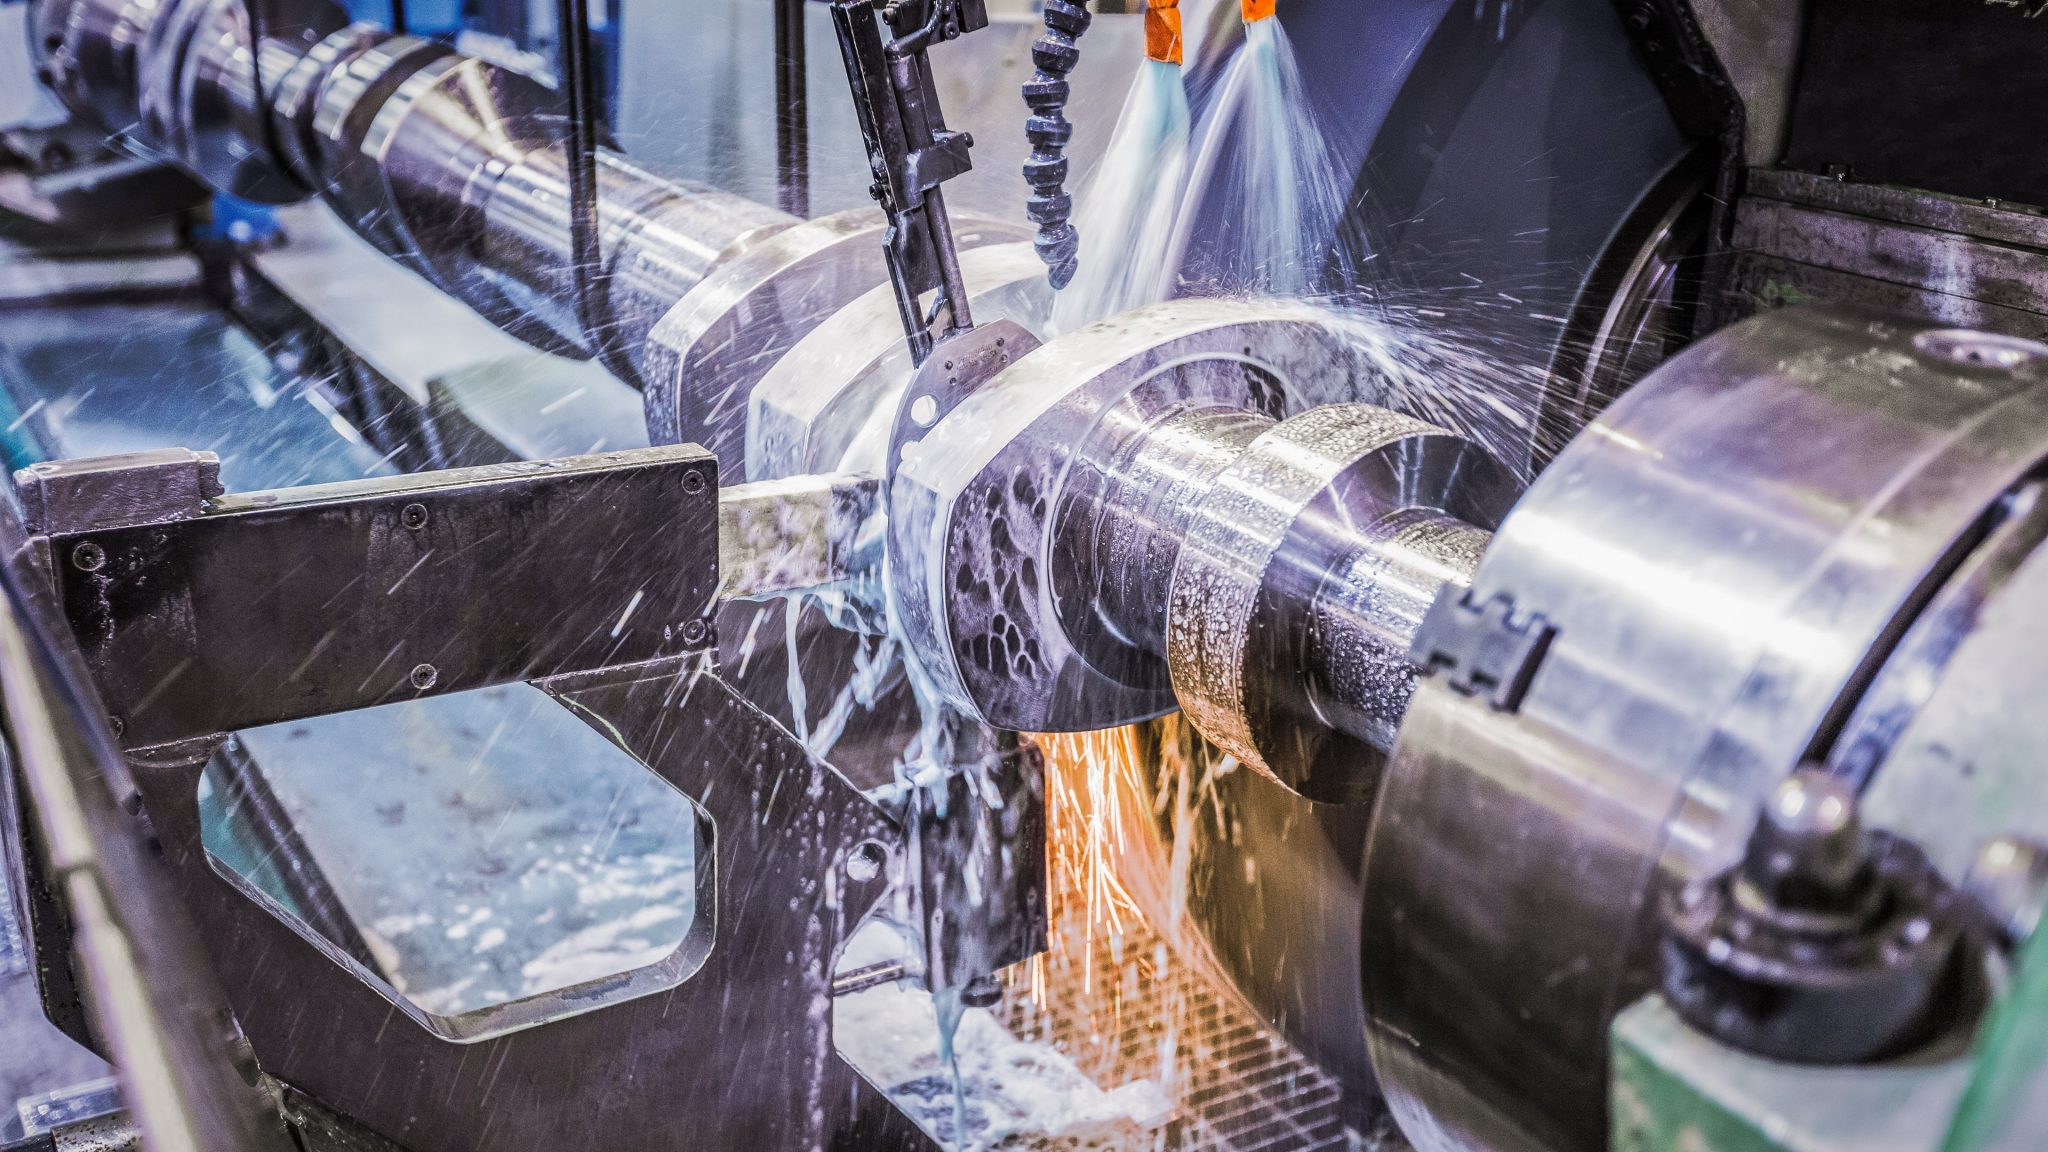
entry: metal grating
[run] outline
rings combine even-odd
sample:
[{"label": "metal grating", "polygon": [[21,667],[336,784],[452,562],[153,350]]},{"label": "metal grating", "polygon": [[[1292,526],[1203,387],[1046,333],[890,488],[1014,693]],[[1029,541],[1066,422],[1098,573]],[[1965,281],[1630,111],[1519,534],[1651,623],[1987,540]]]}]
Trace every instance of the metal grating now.
[{"label": "metal grating", "polygon": [[[1159,1152],[1341,1152],[1353,1146],[1341,1120],[1339,1086],[1253,1015],[1205,969],[1180,958],[1142,918],[1126,919],[1119,932],[1088,931],[1081,903],[1054,892],[1051,949],[1037,962],[1039,987],[1059,992],[1033,997],[1022,986],[1005,998],[1004,1022],[1018,1037],[1055,1047],[1106,1089],[1143,1078],[1161,1085],[1176,1108],[1160,1134]],[[1034,975],[1020,966],[1012,979],[1028,986]]]}]

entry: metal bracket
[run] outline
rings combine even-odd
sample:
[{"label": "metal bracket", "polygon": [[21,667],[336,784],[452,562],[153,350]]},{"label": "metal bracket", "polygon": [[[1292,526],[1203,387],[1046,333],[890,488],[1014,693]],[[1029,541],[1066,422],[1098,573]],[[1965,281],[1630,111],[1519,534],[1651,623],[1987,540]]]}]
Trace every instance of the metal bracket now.
[{"label": "metal bracket", "polygon": [[929,46],[987,26],[986,0],[899,0],[880,10],[895,38],[884,44],[873,0],[833,0],[831,8],[874,180],[871,191],[891,221],[886,242],[887,263],[914,361],[921,364],[932,351],[937,307],[927,316],[922,300],[936,290],[948,316],[943,335],[973,327],[967,296],[940,184],[970,170],[972,137],[946,128],[926,55]]},{"label": "metal bracket", "polygon": [[[841,943],[907,864],[902,828],[694,657],[538,682],[541,689],[703,808],[709,822],[697,849],[716,880],[716,896],[697,905],[712,922],[713,941],[695,974],[660,992],[606,1000],[607,980],[560,994],[560,1005],[583,1004],[579,1011],[466,1043],[454,1043],[393,1008],[388,992],[255,902],[208,862],[196,794],[206,749],[136,769],[145,802],[162,836],[163,860],[199,924],[237,1015],[266,1071],[391,1141],[418,1152],[532,1152],[569,1147],[673,1148],[676,1116],[689,1116],[696,1148],[929,1147],[859,1135],[888,1107],[832,1049],[826,992]],[[492,1123],[489,1144],[480,1144],[479,1108]]]},{"label": "metal bracket", "polygon": [[164,522],[201,514],[207,501],[223,495],[217,454],[179,449],[163,449],[60,462],[39,462],[15,473],[26,529],[35,534],[59,534]]},{"label": "metal bracket", "polygon": [[891,485],[901,465],[905,448],[916,443],[978,389],[1014,362],[1041,346],[1037,336],[1018,324],[1005,318],[949,337],[933,349],[937,354],[922,365],[904,390],[892,428],[885,480]]},{"label": "metal bracket", "polygon": [[700,448],[685,445],[419,474],[222,497],[210,454],[168,453],[40,465],[17,476],[43,530],[52,582],[125,747],[135,751],[245,728],[428,695],[645,663],[707,649],[716,642],[709,615],[718,583],[717,462]]},{"label": "metal bracket", "polygon": [[[889,541],[885,562],[896,588],[926,587],[929,575],[922,570],[933,561],[923,533],[928,533],[935,510],[908,491],[896,492],[897,475],[905,457],[917,451],[921,440],[973,392],[1039,346],[1038,338],[1013,321],[1000,320],[948,338],[920,368],[903,393],[892,428],[884,486],[892,498],[887,526]],[[919,639],[938,635],[932,620],[933,607],[925,596],[902,597],[896,604],[913,660],[922,658]]]},{"label": "metal bracket", "polygon": [[964,988],[1048,949],[1046,882],[1044,757],[1036,743],[1000,737],[981,765],[964,768],[931,785],[909,789],[900,818],[906,828],[916,827],[905,839],[925,949],[924,982],[929,991]]},{"label": "metal bracket", "polygon": [[[427,1152],[476,1148],[472,1100],[496,1088],[497,1144],[517,1151],[584,1142],[660,1144],[680,1108],[716,1147],[749,1138],[775,1147],[926,1146],[833,1052],[821,999],[843,938],[890,883],[912,886],[931,913],[932,974],[952,987],[1044,949],[1043,764],[1031,746],[1004,748],[979,782],[959,774],[912,796],[869,797],[744,700],[711,667],[722,555],[734,565],[733,595],[845,578],[880,481],[866,476],[815,477],[720,492],[711,454],[683,445],[223,497],[213,457],[183,451],[43,465],[17,478],[41,528],[33,552],[109,711],[167,868],[198,922],[248,1038],[269,1069],[386,1136]],[[206,860],[196,801],[200,770],[231,729],[528,679],[704,808],[703,867],[717,894],[699,902],[714,940],[696,972],[657,995],[634,995],[461,1044],[394,1014],[389,991],[337,933],[315,940],[261,908]],[[744,899],[758,887],[789,899]],[[381,1068],[408,1068],[396,1087]]]},{"label": "metal bracket", "polygon": [[[938,792],[919,788],[909,801],[919,826],[920,897],[926,952],[926,981],[931,990],[965,987],[1046,949],[1043,757],[1034,745],[999,736],[984,768],[966,767],[937,785]],[[886,482],[893,485],[898,469],[925,434],[988,381],[1040,345],[1035,335],[1010,320],[1000,320],[944,338],[916,373],[899,402],[890,440]],[[926,551],[919,535],[930,523],[913,512],[891,517],[888,564],[921,563]],[[922,615],[931,609],[911,597],[898,610]],[[909,572],[899,570],[897,587],[914,586]],[[972,890],[960,880],[970,874],[980,879]],[[965,773],[984,772],[978,787]],[[962,728],[979,727],[958,716]]]},{"label": "metal bracket", "polygon": [[1464,697],[1484,697],[1494,710],[1516,712],[1557,631],[1539,612],[1516,617],[1513,599],[1503,593],[1477,605],[1470,590],[1453,584],[1442,587],[1426,614],[1410,650],[1410,662],[1424,677],[1446,672],[1446,685]]}]

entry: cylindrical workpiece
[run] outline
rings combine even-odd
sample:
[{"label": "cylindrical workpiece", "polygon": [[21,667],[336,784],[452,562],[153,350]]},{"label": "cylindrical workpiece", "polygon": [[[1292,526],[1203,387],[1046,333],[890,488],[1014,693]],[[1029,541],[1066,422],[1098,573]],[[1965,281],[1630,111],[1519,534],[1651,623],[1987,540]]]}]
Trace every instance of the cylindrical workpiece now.
[{"label": "cylindrical workpiece", "polygon": [[[598,172],[598,215],[607,309],[614,342],[638,364],[651,328],[717,264],[722,254],[746,236],[765,236],[795,222],[779,210],[713,188],[663,180],[611,154],[601,154]],[[525,311],[574,343],[581,343],[570,279],[566,169],[562,149],[552,146],[530,153],[496,180],[483,213],[484,249],[475,257],[471,275],[498,279]]]},{"label": "cylindrical workpiece", "polygon": [[1281,421],[1243,409],[1191,406],[1140,422],[1133,411],[1113,411],[1090,437],[1089,467],[1074,470],[1055,521],[1061,602],[1086,608],[1066,623],[1077,649],[1102,673],[1127,683],[1164,658],[1181,707],[1205,734],[1247,764],[1315,800],[1350,801],[1367,797],[1400,723],[1413,682],[1406,654],[1424,613],[1442,586],[1468,583],[1489,536],[1486,525],[1503,512],[1513,487],[1483,453],[1449,432],[1377,407],[1343,404]]},{"label": "cylindrical workpiece", "polygon": [[1406,653],[1418,612],[1445,582],[1467,582],[1489,528],[1504,514],[1515,493],[1511,479],[1484,452],[1457,434],[1369,404],[1313,409],[1277,424],[1253,441],[1200,497],[1177,557],[1167,608],[1167,656],[1173,688],[1184,712],[1204,735],[1243,762],[1311,800],[1344,804],[1371,799],[1413,685]]},{"label": "cylindrical workpiece", "polygon": [[[312,174],[339,211],[385,251],[425,266],[443,288],[505,327],[523,336],[550,334],[564,344],[585,345],[571,269],[568,181],[554,94],[529,78],[442,50],[422,63],[419,52],[394,52],[387,41],[335,66],[336,80],[324,84],[314,122],[319,137]],[[745,236],[766,236],[796,222],[780,210],[711,188],[659,178],[616,156],[604,154],[598,166],[598,223],[603,266],[602,311],[612,346],[637,365],[652,327]],[[399,69],[409,73],[395,85],[377,78]]]},{"label": "cylindrical workpiece", "polygon": [[[1104,640],[1163,659],[1166,648],[1166,614],[1174,566],[1199,498],[1247,446],[1276,422],[1269,417],[1239,409],[1198,408],[1181,411],[1148,426],[1120,429],[1113,425],[1122,412],[1113,414],[1097,435],[1121,438],[1120,449],[1101,465],[1097,485],[1086,486],[1084,498],[1065,508],[1058,530],[1082,535],[1069,550],[1077,565],[1076,584],[1087,591]],[[1113,661],[1085,636],[1077,638],[1092,661],[1114,676]]]},{"label": "cylindrical workpiece", "polygon": [[[340,9],[324,0],[293,0],[252,55],[246,11],[234,0],[40,0],[35,15],[48,76],[69,107],[111,131],[134,131],[216,188],[280,202],[317,191],[372,244],[434,277],[441,287],[514,333],[550,346],[586,345],[571,289],[567,184],[557,95],[532,78],[454,52],[438,43],[344,22]],[[658,178],[614,156],[603,156],[599,172],[599,216],[606,310],[614,347],[637,364],[653,325],[746,237],[764,237],[797,221],[783,212],[712,188]]]},{"label": "cylindrical workpiece", "polygon": [[1430,604],[1445,585],[1468,586],[1492,533],[1428,508],[1399,512],[1364,530],[1369,540],[1329,570],[1312,602],[1307,691],[1310,703],[1327,725],[1363,740],[1379,755],[1391,753],[1414,683],[1407,655]]}]

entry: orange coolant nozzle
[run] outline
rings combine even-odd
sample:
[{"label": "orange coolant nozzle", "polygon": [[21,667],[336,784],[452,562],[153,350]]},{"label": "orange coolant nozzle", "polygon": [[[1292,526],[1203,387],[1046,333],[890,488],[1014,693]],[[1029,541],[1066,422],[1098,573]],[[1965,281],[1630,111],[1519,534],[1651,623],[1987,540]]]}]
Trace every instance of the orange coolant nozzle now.
[{"label": "orange coolant nozzle", "polygon": [[1183,62],[1182,22],[1177,0],[1148,0],[1145,16],[1146,52],[1148,59],[1178,65]]},{"label": "orange coolant nozzle", "polygon": [[1244,22],[1249,23],[1272,17],[1275,13],[1276,0],[1242,0],[1242,14]]}]

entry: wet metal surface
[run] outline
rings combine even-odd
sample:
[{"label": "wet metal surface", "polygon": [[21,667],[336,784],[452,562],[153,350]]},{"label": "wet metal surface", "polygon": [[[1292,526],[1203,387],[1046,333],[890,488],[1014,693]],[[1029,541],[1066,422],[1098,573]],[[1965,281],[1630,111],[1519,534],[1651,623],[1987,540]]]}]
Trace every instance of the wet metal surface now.
[{"label": "wet metal surface", "polygon": [[[568,715],[530,687],[511,686],[246,732],[241,739],[287,807],[318,814],[300,829],[316,843],[313,861],[396,969],[395,977],[438,1009],[454,1010],[639,958],[680,932],[688,918],[693,840],[661,822],[681,801],[670,787],[602,742],[574,739],[507,740]],[[0,367],[5,374],[9,463],[184,445],[218,451],[230,490],[349,480],[392,471],[309,381],[282,374],[253,341],[204,304],[166,301],[142,313],[128,305],[0,311]],[[21,1080],[22,1090],[59,1088],[105,1068],[30,1012],[21,1043],[7,1046],[48,1079]],[[257,876],[256,860],[235,855],[241,828],[222,816],[207,832],[227,865]],[[9,981],[9,1003],[33,1004],[33,984]],[[370,851],[393,833],[400,850]],[[577,723],[565,735],[589,734]]]},{"label": "wet metal surface", "polygon": [[126,527],[63,524],[48,536],[65,610],[129,750],[372,704],[671,657],[707,647],[717,559],[716,464],[694,446],[668,446],[540,462],[520,462],[222,496],[183,518]]}]

